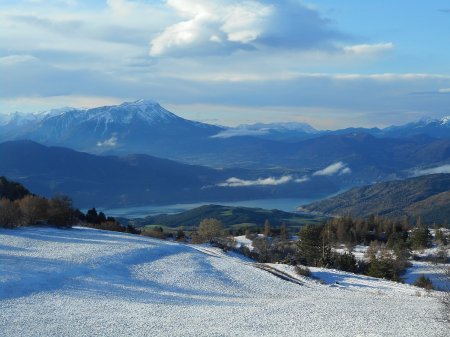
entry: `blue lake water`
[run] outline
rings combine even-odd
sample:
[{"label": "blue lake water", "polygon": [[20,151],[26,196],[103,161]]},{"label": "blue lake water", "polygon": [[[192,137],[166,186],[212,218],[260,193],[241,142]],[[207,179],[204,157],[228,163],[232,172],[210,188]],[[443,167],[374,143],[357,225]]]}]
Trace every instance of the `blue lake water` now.
[{"label": "blue lake water", "polygon": [[313,202],[322,198],[287,198],[283,199],[264,199],[229,202],[224,201],[212,202],[204,202],[180,204],[164,205],[156,205],[116,208],[99,208],[98,210],[103,211],[107,216],[131,218],[140,218],[151,215],[164,214],[173,214],[178,213],[204,205],[215,204],[229,206],[237,206],[270,209],[277,209],[291,212],[297,210],[295,209],[301,205]]}]

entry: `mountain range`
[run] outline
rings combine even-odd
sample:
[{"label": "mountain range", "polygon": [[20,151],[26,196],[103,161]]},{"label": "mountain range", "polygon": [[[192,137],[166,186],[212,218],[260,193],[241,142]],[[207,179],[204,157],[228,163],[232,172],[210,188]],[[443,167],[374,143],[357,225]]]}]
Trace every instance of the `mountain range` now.
[{"label": "mountain range", "polygon": [[[302,196],[312,191],[321,194],[382,181],[407,178],[418,173],[450,172],[450,117],[439,120],[421,120],[415,123],[381,129],[352,128],[333,131],[319,131],[305,123],[282,123],[243,125],[233,128],[212,125],[180,118],[152,100],[138,100],[117,105],[85,109],[63,108],[43,113],[2,115],[0,122],[0,141],[5,148],[25,147],[12,152],[0,152],[0,174],[24,182],[46,196],[56,192],[70,193],[77,200],[90,203],[100,199],[104,205],[123,204],[177,202],[187,200],[219,201],[229,197],[233,200],[258,197],[264,192],[267,198],[282,194]],[[154,185],[144,194],[141,188],[146,186],[150,172],[152,181],[162,180],[158,188],[165,191],[158,194]],[[83,190],[76,181],[91,182],[95,192]],[[69,168],[58,151],[63,151],[68,158],[72,158],[75,169]],[[27,166],[26,156],[21,156],[24,150],[33,154],[33,165]],[[45,145],[41,148],[35,143],[20,142],[27,139]],[[120,187],[113,191],[110,185],[113,181]],[[170,162],[173,170],[163,169]],[[9,160],[18,157],[15,166]],[[104,176],[95,176],[95,172],[104,172]],[[123,177],[125,171],[134,176]],[[161,167],[160,171],[151,171],[157,167]],[[94,189],[99,183],[103,187]],[[84,152],[71,152],[67,149]]]},{"label": "mountain range", "polygon": [[[377,156],[386,149],[405,149],[407,153],[418,151],[428,151],[427,146],[447,148],[450,137],[450,117],[439,120],[424,120],[414,123],[382,129],[353,128],[334,131],[319,131],[305,123],[283,123],[243,125],[235,128],[228,128],[192,121],[179,117],[165,109],[159,103],[149,100],[139,100],[118,105],[86,109],[62,108],[39,114],[12,114],[0,121],[0,141],[29,139],[49,146],[63,146],[90,153],[123,155],[140,153],[196,164],[214,167],[278,167],[319,169],[324,166],[340,161],[350,161],[367,156],[374,152]],[[427,158],[416,164],[420,166],[448,160],[446,153],[435,158]],[[411,161],[404,166],[416,166]],[[322,149],[329,149],[326,154],[322,154]]]},{"label": "mountain range", "polygon": [[[163,108],[160,104],[152,100],[141,99],[133,102],[126,102],[118,105],[97,107],[89,109],[81,109],[66,107],[45,112],[28,114],[24,113],[0,114],[0,141],[28,138],[43,143],[62,143],[59,145],[72,145],[77,147],[91,146],[90,150],[104,152],[108,147],[116,147],[117,151],[126,150],[128,146],[135,152],[141,152],[137,143],[150,142],[156,140],[165,135],[169,137],[179,135],[189,138],[198,138],[207,137],[219,139],[248,136],[271,140],[296,141],[332,134],[337,135],[355,133],[367,133],[378,137],[397,138],[424,135],[434,138],[450,138],[450,116],[439,119],[422,118],[418,121],[398,126],[390,126],[382,129],[378,128],[372,128],[354,127],[336,130],[318,130],[306,123],[294,122],[242,124],[236,127],[223,127],[184,119]],[[78,131],[90,131],[90,136],[95,142],[80,142]],[[147,137],[154,133],[154,137]],[[146,146],[143,151],[148,151]]]},{"label": "mountain range", "polygon": [[377,215],[400,221],[406,219],[415,221],[420,218],[422,222],[432,225],[433,223],[440,224],[444,224],[450,217],[450,174],[432,174],[403,180],[384,182],[362,187],[358,187],[328,199],[323,200],[307,205],[302,206],[299,210],[321,214],[343,216],[352,215],[350,216],[366,218],[371,215]]}]

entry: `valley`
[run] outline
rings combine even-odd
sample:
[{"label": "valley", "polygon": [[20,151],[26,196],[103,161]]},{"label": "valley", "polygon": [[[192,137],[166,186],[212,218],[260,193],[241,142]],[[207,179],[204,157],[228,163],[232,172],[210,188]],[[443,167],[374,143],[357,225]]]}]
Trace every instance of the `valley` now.
[{"label": "valley", "polygon": [[5,0],[0,1],[0,337],[450,337],[450,86],[449,1],[271,0]]}]

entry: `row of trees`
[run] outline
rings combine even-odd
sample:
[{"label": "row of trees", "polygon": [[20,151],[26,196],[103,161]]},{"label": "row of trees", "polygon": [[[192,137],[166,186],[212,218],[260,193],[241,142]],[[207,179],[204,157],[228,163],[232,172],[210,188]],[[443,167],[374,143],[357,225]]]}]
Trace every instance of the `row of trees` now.
[{"label": "row of trees", "polygon": [[88,210],[86,214],[73,207],[71,199],[65,196],[59,196],[49,199],[31,194],[25,187],[18,183],[10,181],[4,177],[0,177],[0,228],[14,228],[19,226],[38,225],[52,225],[60,227],[70,227],[76,224],[81,224],[87,226],[96,228],[123,232],[140,233],[131,226],[123,226],[112,217],[107,217],[103,212],[99,212],[94,208]]},{"label": "row of trees", "polygon": [[[300,230],[299,234],[297,262],[306,265],[340,269],[347,271],[362,273],[375,277],[384,278],[396,281],[402,281],[401,275],[408,266],[412,250],[421,250],[432,246],[432,238],[429,228],[418,221],[415,226],[411,228],[408,223],[394,223],[384,219],[373,217],[367,221],[356,221],[350,218],[333,219],[322,225],[318,226],[307,225]],[[352,253],[337,254],[332,252],[332,246],[346,244],[350,252],[354,244],[369,244],[366,261],[357,261]],[[444,246],[448,240],[440,229],[436,229],[435,243]],[[437,261],[442,263],[448,260],[445,247],[437,252],[443,254]]]},{"label": "row of trees", "polygon": [[92,228],[121,232],[125,232],[133,234],[140,234],[141,232],[130,225],[122,226],[114,217],[106,216],[102,211],[98,212],[95,208],[91,208],[84,214],[77,210],[77,217],[78,221],[84,226]]},{"label": "row of trees", "polygon": [[139,232],[131,226],[122,226],[114,217],[106,217],[103,212],[97,212],[95,208],[88,210],[86,214],[73,207],[71,199],[64,196],[59,196],[49,199],[38,196],[28,194],[21,198],[14,200],[7,198],[0,199],[0,228],[13,228],[21,226],[40,225],[51,225],[59,227],[71,227],[72,225],[79,224],[89,227],[100,229],[138,234]]},{"label": "row of trees", "polygon": [[[298,241],[290,240],[287,226],[282,226],[274,231],[267,220],[260,235],[246,232],[246,237],[252,240],[253,250],[243,247],[239,249],[241,253],[260,262],[278,262],[338,269],[402,282],[401,275],[408,266],[412,250],[424,249],[432,245],[432,238],[429,228],[417,221],[413,228],[407,221],[399,223],[377,217],[371,217],[366,220],[355,220],[349,217],[332,219],[321,225],[307,225],[301,228]],[[198,230],[192,236],[192,243],[211,242],[224,242],[228,249],[234,249],[234,242],[223,240],[227,233],[223,228],[219,220],[213,219],[205,219],[200,224]],[[355,244],[369,245],[366,260],[357,260],[351,251]],[[435,242],[440,245],[446,245],[448,240],[441,230],[436,229]],[[335,252],[332,248],[343,244],[349,248],[349,252],[339,253]],[[448,257],[444,253],[440,262],[446,261]]]},{"label": "row of trees", "polygon": [[[386,242],[410,239],[411,248],[416,249],[428,248],[431,244],[431,235],[428,227],[422,224],[419,218],[413,226],[406,220],[399,222],[393,221],[385,218],[372,216],[367,219],[354,219],[350,217],[333,218],[325,223],[326,229],[327,240],[334,244],[345,244],[351,246],[358,244],[364,245],[368,245],[373,241]],[[442,231],[438,230],[437,235],[442,244],[446,244]]]},{"label": "row of trees", "polygon": [[62,227],[69,227],[77,221],[77,215],[75,210],[72,206],[72,202],[68,197],[60,196],[50,199],[32,195],[27,195],[22,198],[14,201],[6,198],[0,199],[0,227],[7,228],[12,228],[26,225],[47,224]]}]

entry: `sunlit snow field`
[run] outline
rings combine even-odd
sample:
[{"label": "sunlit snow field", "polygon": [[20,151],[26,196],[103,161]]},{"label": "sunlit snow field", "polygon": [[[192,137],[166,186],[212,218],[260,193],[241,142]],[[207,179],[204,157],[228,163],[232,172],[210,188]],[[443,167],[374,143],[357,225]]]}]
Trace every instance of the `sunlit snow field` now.
[{"label": "sunlit snow field", "polygon": [[[228,256],[210,248],[200,248],[132,235],[80,228],[65,230],[46,228],[21,228],[14,230],[0,230],[0,336],[255,336],[443,336],[446,332],[437,320],[439,307],[435,292],[428,293],[415,287],[342,272],[314,270],[315,275],[321,273],[327,284],[299,277],[301,285],[281,279],[235,256]],[[292,267],[274,264],[273,267],[295,276]]]}]

